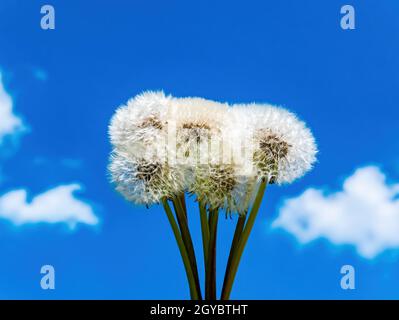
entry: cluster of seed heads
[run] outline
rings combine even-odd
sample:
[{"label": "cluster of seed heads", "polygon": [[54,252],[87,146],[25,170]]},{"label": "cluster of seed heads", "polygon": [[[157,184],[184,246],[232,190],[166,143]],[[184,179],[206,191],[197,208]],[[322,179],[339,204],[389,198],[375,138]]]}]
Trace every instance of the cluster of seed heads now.
[{"label": "cluster of seed heads", "polygon": [[[199,98],[177,98],[166,96],[161,92],[147,92],[137,96],[118,109],[112,119],[109,130],[113,150],[110,159],[109,172],[117,190],[123,194],[126,199],[135,203],[149,205],[160,202],[164,198],[173,198],[185,192],[195,195],[198,201],[202,201],[210,208],[224,209],[229,213],[233,212],[244,213],[252,199],[255,186],[262,180],[278,184],[289,183],[305,174],[312,166],[316,159],[317,148],[313,136],[304,123],[293,114],[282,108],[269,105],[250,104],[246,105],[229,105]],[[212,143],[219,148],[212,149]],[[227,161],[222,155],[228,154]]]}]

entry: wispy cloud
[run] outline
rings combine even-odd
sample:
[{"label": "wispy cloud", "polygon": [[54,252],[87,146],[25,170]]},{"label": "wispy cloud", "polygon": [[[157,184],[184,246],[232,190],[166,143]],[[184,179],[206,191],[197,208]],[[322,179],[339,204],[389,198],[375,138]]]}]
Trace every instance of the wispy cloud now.
[{"label": "wispy cloud", "polygon": [[2,76],[0,72],[0,145],[6,136],[13,135],[17,134],[24,130],[24,126],[22,120],[18,116],[14,114],[13,107],[13,103],[10,95],[6,91],[3,84]]},{"label": "wispy cloud", "polygon": [[[92,206],[85,201],[79,199],[75,196],[74,192],[81,189],[81,184],[69,184],[62,185],[35,196],[32,201],[28,201],[28,194],[26,189],[19,189],[11,191],[0,196],[0,218],[9,220],[16,225],[20,225],[32,223],[67,223],[72,229],[79,223],[89,225],[96,225],[99,221],[93,210]],[[13,108],[13,101],[10,95],[6,91],[3,85],[2,79],[0,73],[0,153],[6,153],[7,147],[2,143],[5,138],[17,136],[26,129],[21,118],[15,115]],[[77,160],[72,162],[70,158],[67,164],[75,167],[79,165]]]},{"label": "wispy cloud", "polygon": [[399,184],[387,184],[385,176],[377,166],[366,166],[358,169],[344,181],[342,190],[329,194],[322,190],[310,188],[298,197],[286,200],[280,211],[278,218],[273,223],[273,228],[282,228],[293,235],[302,243],[307,243],[319,238],[325,238],[335,245],[346,244],[355,246],[359,254],[366,258],[373,258],[387,249],[399,248],[399,198]]},{"label": "wispy cloud", "polygon": [[14,190],[7,193],[0,197],[0,218],[6,219],[18,225],[33,223],[66,223],[73,229],[79,223],[90,225],[96,225],[99,221],[90,205],[75,197],[74,192],[81,189],[80,184],[71,184],[69,185],[62,185],[35,196],[32,201],[28,201],[27,191],[23,189]]},{"label": "wispy cloud", "polygon": [[73,169],[77,169],[82,167],[83,162],[81,159],[75,158],[65,158],[61,160],[61,165],[62,165],[68,168]]},{"label": "wispy cloud", "polygon": [[36,67],[34,67],[32,68],[33,76],[38,80],[43,81],[47,81],[48,77],[48,75],[46,71],[44,69]]}]

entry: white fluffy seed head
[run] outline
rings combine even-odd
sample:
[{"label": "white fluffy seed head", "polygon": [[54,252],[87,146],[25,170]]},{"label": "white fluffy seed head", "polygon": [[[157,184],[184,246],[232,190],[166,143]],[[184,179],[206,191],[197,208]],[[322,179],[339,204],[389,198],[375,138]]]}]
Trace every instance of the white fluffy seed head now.
[{"label": "white fluffy seed head", "polygon": [[230,214],[234,212],[241,214],[245,214],[247,211],[253,196],[254,187],[256,183],[256,179],[240,175],[235,166],[231,165],[210,165],[197,167],[194,176],[194,180],[189,189],[190,192],[196,195],[198,201],[202,201],[210,209],[214,209],[225,210],[226,213]]},{"label": "white fluffy seed head", "polygon": [[189,191],[196,195],[197,199],[207,205],[211,209],[216,209],[229,208],[234,202],[233,195],[233,191],[237,186],[238,183],[233,166],[225,165],[211,165],[205,166],[199,166],[195,169],[194,176],[194,180]]},{"label": "white fluffy seed head", "polygon": [[171,198],[181,193],[184,189],[183,182],[184,180],[183,173],[156,159],[141,159],[136,157],[132,158],[128,153],[114,150],[111,156],[109,167],[109,171],[111,176],[111,181],[116,185],[116,190],[122,194],[127,200],[139,204],[143,204],[147,206],[161,202],[162,198]]},{"label": "white fluffy seed head", "polygon": [[316,159],[317,147],[313,136],[310,130],[306,127],[305,123],[301,121],[292,113],[283,108],[267,105],[249,104],[251,105],[235,105],[231,110],[231,114],[236,124],[245,122],[243,135],[247,145],[251,146],[252,152],[248,154],[248,161],[252,160],[254,166],[257,173],[258,178],[265,178],[271,183],[279,183],[277,184],[289,183],[302,176],[311,169]]},{"label": "white fluffy seed head", "polygon": [[202,164],[215,162],[215,158],[219,154],[219,150],[215,150],[219,145],[221,137],[221,132],[225,119],[226,111],[228,107],[227,104],[223,104],[209,100],[198,98],[174,98],[169,109],[168,119],[169,129],[174,129],[176,133],[175,150],[177,162],[183,164],[193,167]]},{"label": "white fluffy seed head", "polygon": [[186,180],[184,173],[168,163],[167,128],[168,120],[167,116],[171,101],[171,96],[165,96],[163,92],[145,92],[129,100],[127,104],[119,108],[113,117],[109,129],[110,138],[114,150],[110,158],[109,171],[111,175],[111,179],[115,184],[116,188],[126,199],[135,203],[149,205],[160,202],[163,197],[169,198],[184,191]]},{"label": "white fluffy seed head", "polygon": [[148,91],[136,96],[128,101],[127,104],[120,107],[112,118],[109,128],[110,141],[115,149],[120,150],[129,154],[133,157],[148,158],[158,157],[160,160],[166,157],[166,132],[168,108],[169,108],[171,97],[165,96],[163,92],[154,92]]}]

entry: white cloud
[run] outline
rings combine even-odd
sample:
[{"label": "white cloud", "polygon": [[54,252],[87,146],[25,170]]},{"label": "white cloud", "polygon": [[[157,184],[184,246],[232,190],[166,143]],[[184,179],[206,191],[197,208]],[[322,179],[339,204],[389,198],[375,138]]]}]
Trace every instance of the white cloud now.
[{"label": "white cloud", "polygon": [[24,189],[14,190],[7,193],[0,197],[0,218],[7,219],[17,225],[32,223],[67,223],[72,229],[79,223],[91,225],[95,225],[99,222],[91,206],[75,197],[73,193],[82,187],[78,184],[72,184],[68,185],[62,185],[49,190],[34,197],[31,202],[27,202],[27,191]]},{"label": "white cloud", "polygon": [[0,144],[1,144],[5,136],[10,135],[16,134],[22,131],[24,127],[21,119],[13,113],[13,105],[12,100],[9,94],[5,90],[3,84],[2,77],[0,73]]},{"label": "white cloud", "polygon": [[286,200],[277,218],[273,223],[273,228],[282,228],[291,233],[302,243],[307,243],[318,238],[325,238],[334,244],[347,244],[355,246],[359,254],[366,258],[373,258],[387,249],[399,248],[399,184],[387,184],[385,175],[376,166],[368,166],[359,169],[344,181],[342,190],[331,194],[327,194],[321,190],[310,188],[298,197]]},{"label": "white cloud", "polygon": [[[67,223],[72,229],[79,223],[90,225],[95,225],[99,222],[91,206],[83,201],[76,198],[73,192],[81,189],[80,184],[70,184],[56,187],[34,197],[32,201],[28,201],[27,191],[23,189],[14,190],[0,196],[0,218],[9,220],[16,225],[20,225],[32,223]],[[5,146],[3,143],[5,137],[14,137],[25,130],[22,120],[13,113],[13,102],[11,96],[5,91],[0,72],[0,152],[6,151]]]}]

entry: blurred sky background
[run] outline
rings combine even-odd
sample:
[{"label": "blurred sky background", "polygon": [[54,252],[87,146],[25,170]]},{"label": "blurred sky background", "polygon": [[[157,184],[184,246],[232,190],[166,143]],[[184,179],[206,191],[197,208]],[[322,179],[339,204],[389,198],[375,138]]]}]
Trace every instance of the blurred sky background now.
[{"label": "blurred sky background", "polygon": [[[399,207],[395,182],[399,182],[399,18],[399,2],[394,0],[266,1],[155,1],[1,0],[0,8],[0,299],[73,299],[94,298],[125,299],[189,299],[184,270],[172,232],[161,207],[138,207],[125,202],[109,184],[106,170],[110,148],[106,128],[115,109],[131,97],[145,90],[162,90],[175,96],[198,96],[225,102],[265,102],[285,106],[305,120],[315,135],[320,149],[315,170],[290,186],[272,186],[268,189],[241,263],[231,297],[235,299],[388,299],[399,298],[399,241],[388,227],[399,226]],[[310,187],[323,190],[323,207],[328,209],[345,182],[360,167],[366,174],[355,185],[366,188],[361,193],[347,191],[339,205],[342,214],[319,231],[313,224],[312,235],[301,237],[316,216],[327,217],[321,208],[306,211],[299,201],[294,213],[286,210],[286,199],[298,199]],[[235,220],[221,218],[219,222],[218,255],[219,281],[223,274]],[[356,11],[356,30],[342,30],[340,8],[346,4],[352,4]],[[56,275],[56,290],[42,290],[40,268],[46,264],[54,265]],[[341,290],[341,265],[353,265],[356,271],[356,290]],[[42,30],[40,7],[49,3],[55,7],[56,30]],[[190,222],[198,256],[202,262],[199,222],[194,202],[190,201]],[[380,192],[375,210],[360,205]],[[274,224],[284,212],[287,220],[278,227]],[[387,220],[379,215],[381,207],[388,208]],[[295,220],[297,212],[301,212],[304,225]]]}]

